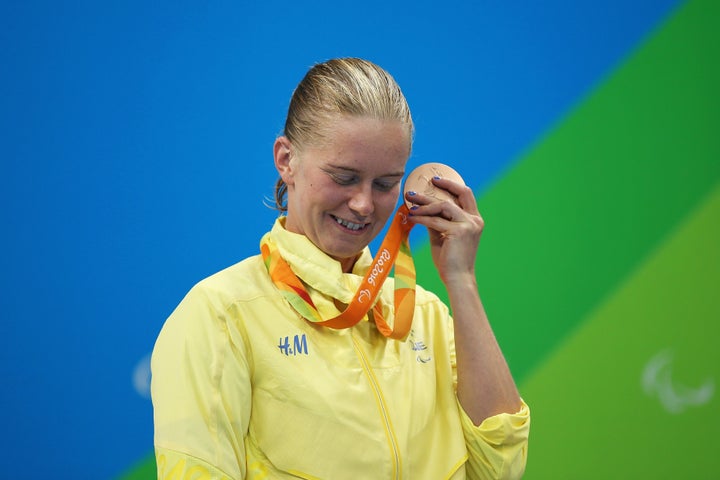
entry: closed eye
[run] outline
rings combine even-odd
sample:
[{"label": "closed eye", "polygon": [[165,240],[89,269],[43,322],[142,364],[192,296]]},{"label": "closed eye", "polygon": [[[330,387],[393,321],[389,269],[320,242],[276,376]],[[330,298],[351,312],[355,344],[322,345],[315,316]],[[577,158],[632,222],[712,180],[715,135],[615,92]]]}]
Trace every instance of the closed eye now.
[{"label": "closed eye", "polygon": [[376,188],[381,191],[385,192],[390,191],[393,189],[400,183],[399,180],[378,180],[374,182]]},{"label": "closed eye", "polygon": [[[398,186],[402,178],[402,174],[387,177],[383,177],[373,180],[373,188],[382,192],[389,192]],[[333,180],[337,185],[346,186],[357,184],[361,181],[361,177],[354,173],[349,173],[335,172],[326,170],[326,172]]]},{"label": "closed eye", "polygon": [[331,177],[337,184],[342,185],[350,185],[355,183],[358,181],[358,177],[354,175],[342,174],[332,173],[328,173]]}]

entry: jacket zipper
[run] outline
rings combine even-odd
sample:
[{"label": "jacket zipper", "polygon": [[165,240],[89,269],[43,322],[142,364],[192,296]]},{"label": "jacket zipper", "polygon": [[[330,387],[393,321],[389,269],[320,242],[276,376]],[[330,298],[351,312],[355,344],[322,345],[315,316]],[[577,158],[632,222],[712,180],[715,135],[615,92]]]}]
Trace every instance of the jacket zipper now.
[{"label": "jacket zipper", "polygon": [[369,380],[369,382],[375,394],[376,399],[385,427],[387,437],[392,451],[393,459],[393,474],[392,478],[396,480],[400,478],[400,457],[397,444],[397,440],[392,427],[389,414],[380,387],[364,352],[353,335],[351,335],[354,347],[360,359],[363,368]]}]

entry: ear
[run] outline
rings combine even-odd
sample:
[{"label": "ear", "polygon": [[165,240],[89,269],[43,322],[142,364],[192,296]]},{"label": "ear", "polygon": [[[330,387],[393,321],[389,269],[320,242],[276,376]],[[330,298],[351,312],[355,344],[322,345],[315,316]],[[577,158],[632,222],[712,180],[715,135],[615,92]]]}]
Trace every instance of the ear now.
[{"label": "ear", "polygon": [[292,145],[289,139],[284,136],[280,136],[275,141],[273,150],[275,166],[282,179],[289,187],[293,182],[293,152]]}]

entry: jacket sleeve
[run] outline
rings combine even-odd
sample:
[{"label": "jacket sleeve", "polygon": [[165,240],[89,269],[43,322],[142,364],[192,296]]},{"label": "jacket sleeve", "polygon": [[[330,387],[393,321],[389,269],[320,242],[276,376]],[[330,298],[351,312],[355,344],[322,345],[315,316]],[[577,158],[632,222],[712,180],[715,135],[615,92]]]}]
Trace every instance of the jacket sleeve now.
[{"label": "jacket sleeve", "polygon": [[247,431],[251,405],[251,389],[247,350],[243,335],[237,329],[237,322],[232,321],[232,306],[225,303],[221,295],[201,284],[193,288],[167,320],[158,337],[153,351],[151,388],[154,414],[154,439],[159,480],[203,473],[202,478],[237,480],[245,478],[246,470],[244,439]]},{"label": "jacket sleeve", "polygon": [[[530,409],[522,399],[521,407],[517,413],[504,413],[487,418],[478,427],[473,423],[456,397],[457,406],[468,455],[468,459],[465,465],[467,480],[475,480],[500,479],[505,480],[518,479],[523,476],[527,462],[528,444],[530,425]],[[453,388],[457,393],[457,373],[456,356],[452,318],[448,317],[446,332],[449,338],[449,352],[453,378]]]},{"label": "jacket sleeve", "polygon": [[480,426],[476,426],[468,416],[458,401],[458,409],[460,413],[463,432],[468,453],[468,460],[466,464],[466,472],[468,480],[493,479],[518,479],[522,477],[526,467],[530,421],[530,410],[523,400],[520,410],[513,414],[502,413],[485,419]]}]

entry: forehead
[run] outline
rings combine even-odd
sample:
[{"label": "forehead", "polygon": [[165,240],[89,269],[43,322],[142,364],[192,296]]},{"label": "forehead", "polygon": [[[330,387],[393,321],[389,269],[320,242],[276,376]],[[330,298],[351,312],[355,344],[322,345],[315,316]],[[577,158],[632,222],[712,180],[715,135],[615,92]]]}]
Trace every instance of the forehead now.
[{"label": "forehead", "polygon": [[371,150],[377,153],[381,151],[389,155],[400,155],[409,156],[411,140],[411,134],[406,124],[395,120],[385,120],[368,117],[352,117],[344,116],[338,118],[327,127],[324,142],[325,146],[338,149]]},{"label": "forehead", "polygon": [[377,138],[377,134],[381,131],[388,131],[403,139],[406,144],[409,157],[412,141],[412,126],[399,120],[380,119],[368,116],[341,114],[332,114],[319,121],[316,125],[315,132],[309,136],[307,146],[319,148],[328,147],[342,143],[355,143],[372,138]]},{"label": "forehead", "polygon": [[329,130],[323,146],[316,148],[310,156],[315,158],[316,162],[323,165],[367,174],[374,177],[379,176],[402,176],[410,153],[410,142],[407,130],[402,122],[380,120],[363,117],[340,118]]}]

